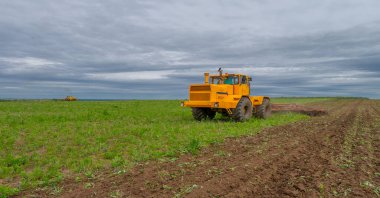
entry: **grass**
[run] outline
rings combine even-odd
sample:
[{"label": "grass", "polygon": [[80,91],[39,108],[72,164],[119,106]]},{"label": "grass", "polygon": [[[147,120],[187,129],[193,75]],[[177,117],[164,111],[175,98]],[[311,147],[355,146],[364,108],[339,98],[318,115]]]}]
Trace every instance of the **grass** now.
[{"label": "grass", "polygon": [[7,186],[4,186],[0,185],[0,198],[4,198],[8,196],[17,195],[17,193],[20,191],[16,188],[11,187]]},{"label": "grass", "polygon": [[43,186],[50,186],[55,187],[65,176],[69,175],[77,177],[94,177],[94,173],[105,168],[111,168],[119,171],[127,169],[137,162],[153,159],[172,158],[182,153],[196,153],[202,147],[212,143],[221,142],[227,137],[255,134],[263,128],[293,122],[307,118],[307,116],[296,114],[286,114],[274,115],[267,120],[253,119],[243,123],[222,120],[218,117],[212,121],[198,122],[193,119],[189,108],[181,108],[178,101],[79,101],[75,102],[53,101],[7,101],[0,103],[0,197],[15,194],[21,190]]}]

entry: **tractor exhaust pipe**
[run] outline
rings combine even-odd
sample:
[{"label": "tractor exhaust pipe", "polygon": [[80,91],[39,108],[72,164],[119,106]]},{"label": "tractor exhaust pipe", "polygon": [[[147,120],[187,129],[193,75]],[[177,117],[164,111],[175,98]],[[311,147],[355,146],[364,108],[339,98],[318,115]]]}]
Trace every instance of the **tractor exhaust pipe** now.
[{"label": "tractor exhaust pipe", "polygon": [[205,84],[209,84],[209,73],[204,73],[204,82]]}]

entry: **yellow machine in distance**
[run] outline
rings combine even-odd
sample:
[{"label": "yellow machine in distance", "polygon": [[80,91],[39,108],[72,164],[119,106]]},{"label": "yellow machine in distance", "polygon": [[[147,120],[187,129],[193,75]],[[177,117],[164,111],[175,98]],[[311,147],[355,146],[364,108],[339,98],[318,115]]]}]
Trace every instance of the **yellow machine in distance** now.
[{"label": "yellow machine in distance", "polygon": [[207,119],[213,119],[217,112],[222,114],[225,116],[229,116],[238,121],[245,121],[251,118],[253,115],[260,118],[267,118],[271,113],[271,109],[270,98],[265,96],[250,96],[250,82],[252,79],[250,76],[242,74],[231,74],[225,73],[219,68],[219,75],[209,75],[209,73],[204,73],[204,84],[191,84],[189,88],[189,100],[181,102],[181,106],[192,108],[192,114],[194,118],[199,121]]},{"label": "yellow machine in distance", "polygon": [[68,101],[77,101],[77,98],[73,96],[68,96],[63,100]]}]

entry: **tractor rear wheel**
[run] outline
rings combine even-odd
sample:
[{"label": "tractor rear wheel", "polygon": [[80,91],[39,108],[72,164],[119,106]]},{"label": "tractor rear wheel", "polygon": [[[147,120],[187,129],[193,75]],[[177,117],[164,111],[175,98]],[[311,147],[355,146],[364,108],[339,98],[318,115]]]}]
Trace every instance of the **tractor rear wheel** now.
[{"label": "tractor rear wheel", "polygon": [[215,117],[216,113],[217,112],[210,110],[212,109],[204,108],[199,108],[196,107],[192,108],[192,114],[194,119],[200,121],[208,119],[206,118],[210,119],[213,119]]},{"label": "tractor rear wheel", "polygon": [[264,98],[263,103],[259,106],[257,107],[256,112],[256,117],[264,119],[268,118],[271,114],[271,107],[270,100],[268,98]]},{"label": "tractor rear wheel", "polygon": [[234,111],[232,116],[234,120],[241,122],[245,121],[251,118],[252,116],[252,111],[253,109],[251,101],[247,98],[246,97],[242,97],[237,105],[236,109]]}]

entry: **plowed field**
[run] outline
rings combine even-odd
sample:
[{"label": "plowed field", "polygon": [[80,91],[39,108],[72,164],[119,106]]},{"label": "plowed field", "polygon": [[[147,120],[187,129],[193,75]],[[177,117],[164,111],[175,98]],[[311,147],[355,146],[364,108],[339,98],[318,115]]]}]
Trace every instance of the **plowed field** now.
[{"label": "plowed field", "polygon": [[[184,155],[175,160],[157,160],[135,166],[132,170],[122,174],[104,173],[86,181],[65,180],[61,185],[61,191],[60,196],[65,197],[230,197],[326,197],[338,196],[359,197],[375,197],[380,196],[380,101],[368,100],[339,100],[320,103],[315,104],[328,110],[328,115],[313,118],[286,125],[264,129],[257,135],[228,139],[223,143],[213,145],[201,150],[197,155]],[[44,191],[23,192],[19,195],[52,196]]]}]

